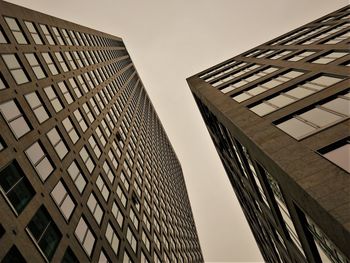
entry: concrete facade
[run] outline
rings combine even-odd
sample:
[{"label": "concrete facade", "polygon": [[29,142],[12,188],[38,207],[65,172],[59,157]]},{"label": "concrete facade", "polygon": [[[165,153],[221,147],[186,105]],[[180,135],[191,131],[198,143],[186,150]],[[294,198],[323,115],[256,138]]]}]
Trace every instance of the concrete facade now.
[{"label": "concrete facade", "polygon": [[189,85],[212,139],[263,256],[267,262],[350,262],[350,185],[349,166],[350,162],[349,145],[350,116],[349,83],[349,5],[246,52],[186,79]]},{"label": "concrete facade", "polygon": [[18,6],[0,1],[0,164],[0,262],[203,262],[203,259],[180,164],[121,38],[104,33]]}]

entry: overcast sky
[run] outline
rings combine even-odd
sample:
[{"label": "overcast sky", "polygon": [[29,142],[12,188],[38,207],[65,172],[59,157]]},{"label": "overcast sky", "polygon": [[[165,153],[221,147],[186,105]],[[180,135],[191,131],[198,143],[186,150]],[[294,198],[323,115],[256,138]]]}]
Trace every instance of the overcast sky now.
[{"label": "overcast sky", "polygon": [[173,146],[181,162],[204,257],[206,262],[255,262],[262,261],[261,256],[212,143],[186,82],[186,78],[269,40],[348,4],[348,0],[185,0],[94,0],[11,0],[11,2],[123,38],[127,48]]}]

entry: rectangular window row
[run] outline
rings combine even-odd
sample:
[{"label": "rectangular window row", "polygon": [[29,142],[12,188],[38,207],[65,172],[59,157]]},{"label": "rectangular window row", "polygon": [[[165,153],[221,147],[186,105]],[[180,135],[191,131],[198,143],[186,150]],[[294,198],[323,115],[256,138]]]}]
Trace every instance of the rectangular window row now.
[{"label": "rectangular window row", "polygon": [[[59,28],[52,26],[50,27],[40,23],[40,27],[44,36],[50,45],[56,45],[54,44],[65,45],[88,46],[102,46],[107,47],[111,46],[118,47],[122,47],[124,46],[122,42],[108,38],[76,31],[68,30],[63,28]],[[4,19],[12,33],[15,39],[18,44],[30,44],[24,33],[23,27],[22,26],[17,19],[10,17],[4,17]],[[32,37],[35,44],[43,44],[41,34],[38,29],[35,23],[28,21],[24,21],[24,25]],[[55,39],[52,37],[55,36]]]},{"label": "rectangular window row", "polygon": [[298,140],[299,140],[324,128],[335,124],[350,117],[350,93],[346,93],[335,98],[327,102],[314,106],[310,109],[306,109],[290,117],[285,120],[275,123],[277,127],[291,136]]},{"label": "rectangular window row", "polygon": [[288,105],[304,98],[312,94],[320,91],[324,89],[332,86],[342,80],[342,78],[338,78],[325,75],[324,76],[320,76],[307,81],[304,83],[300,84],[296,87],[289,89],[277,94],[275,94],[267,99],[260,102],[249,108],[252,111],[261,116],[268,114]]},{"label": "rectangular window row", "polygon": [[234,100],[238,102],[242,102],[253,97],[262,93],[268,90],[276,87],[296,78],[304,74],[305,73],[298,71],[292,70],[288,72],[277,76],[269,80],[263,82],[251,88],[241,92],[234,96],[233,99]]},{"label": "rectangular window row", "polygon": [[266,76],[278,70],[278,68],[274,67],[268,67],[267,69],[261,70],[247,77],[243,78],[239,80],[220,90],[223,93],[227,93],[235,89],[239,88],[248,84],[258,79]]}]

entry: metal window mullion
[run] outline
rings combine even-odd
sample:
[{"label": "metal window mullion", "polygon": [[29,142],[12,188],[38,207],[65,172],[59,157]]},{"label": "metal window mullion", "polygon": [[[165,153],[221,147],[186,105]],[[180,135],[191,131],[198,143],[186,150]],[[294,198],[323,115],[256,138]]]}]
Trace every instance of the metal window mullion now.
[{"label": "metal window mullion", "polygon": [[37,241],[37,243],[39,243],[47,230],[50,225],[52,221],[49,221],[49,222],[43,231],[41,235]]},{"label": "metal window mullion", "polygon": [[35,167],[36,168],[38,164],[42,162],[42,160],[46,157],[45,152],[34,165]]},{"label": "metal window mullion", "polygon": [[321,109],[325,111],[336,115],[344,118],[348,117],[350,117],[346,115],[338,112],[331,109],[329,109],[323,106],[323,105],[319,105],[314,108],[316,108]]},{"label": "metal window mullion", "polygon": [[282,95],[286,97],[288,97],[296,101],[300,99],[298,98],[297,98],[289,94],[287,94],[283,92],[281,92],[280,95]]},{"label": "metal window mullion", "polygon": [[305,123],[306,124],[307,124],[312,127],[316,129],[318,129],[323,128],[319,126],[301,117],[299,116],[301,115],[295,115],[292,117],[300,121]]},{"label": "metal window mullion", "polygon": [[16,183],[12,185],[10,189],[5,193],[6,195],[10,192],[11,192],[14,187],[19,183],[21,182],[19,181],[22,181],[24,177],[22,176]]},{"label": "metal window mullion", "polygon": [[8,123],[10,123],[18,119],[23,116],[21,112],[19,114],[10,119],[6,119]]},{"label": "metal window mullion", "polygon": [[61,206],[64,202],[68,194],[68,193],[65,188],[66,193],[64,194],[60,203],[59,204],[60,209],[61,207]]}]

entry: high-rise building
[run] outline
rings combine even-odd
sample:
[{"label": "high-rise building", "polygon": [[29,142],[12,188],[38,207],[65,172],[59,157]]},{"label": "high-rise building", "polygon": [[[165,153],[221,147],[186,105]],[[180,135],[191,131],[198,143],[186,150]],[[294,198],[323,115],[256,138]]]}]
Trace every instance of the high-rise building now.
[{"label": "high-rise building", "polygon": [[349,47],[349,19],[350,7],[347,6],[224,62],[188,78],[188,83],[238,199],[262,254],[266,262],[350,262],[350,136]]},{"label": "high-rise building", "polygon": [[0,1],[0,164],[0,262],[7,262],[159,262],[203,262],[201,251],[181,167],[167,136],[121,39],[117,37],[8,3]]}]

